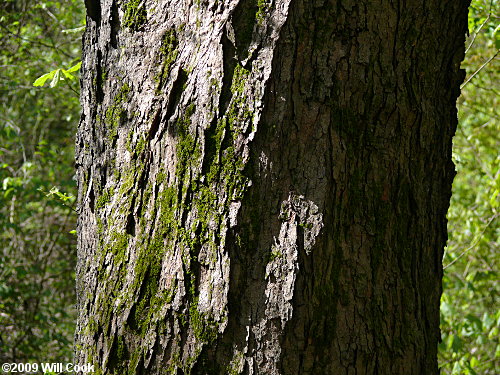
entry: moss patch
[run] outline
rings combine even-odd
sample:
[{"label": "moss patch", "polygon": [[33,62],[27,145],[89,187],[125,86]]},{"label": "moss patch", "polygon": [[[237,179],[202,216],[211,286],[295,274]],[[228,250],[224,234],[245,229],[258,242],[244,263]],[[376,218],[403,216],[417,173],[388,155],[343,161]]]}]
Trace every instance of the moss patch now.
[{"label": "moss patch", "polygon": [[123,25],[128,28],[134,30],[138,30],[146,23],[147,19],[147,15],[146,10],[144,4],[141,4],[143,0],[130,0],[125,3],[125,12],[123,20]]},{"label": "moss patch", "polygon": [[268,0],[257,0],[257,7],[258,9],[256,13],[255,17],[258,23],[258,24],[262,24],[266,15],[270,10],[271,6],[271,2]]},{"label": "moss patch", "polygon": [[114,141],[116,138],[119,126],[124,120],[126,116],[126,111],[124,107],[124,103],[128,101],[130,91],[131,91],[130,87],[125,83],[119,90],[116,96],[114,97],[113,102],[106,110],[105,115],[105,122],[107,130],[107,137],[110,142]]},{"label": "moss patch", "polygon": [[161,63],[159,64],[160,68],[154,78],[157,85],[157,91],[167,79],[170,73],[172,65],[173,65],[177,58],[179,53],[178,48],[178,42],[175,30],[174,29],[170,29],[163,34],[161,45],[159,50]]},{"label": "moss patch", "polygon": [[111,187],[108,189],[104,189],[104,190],[97,200],[96,202],[96,206],[94,206],[98,209],[102,208],[109,202],[111,198],[114,194],[114,189],[115,188]]}]

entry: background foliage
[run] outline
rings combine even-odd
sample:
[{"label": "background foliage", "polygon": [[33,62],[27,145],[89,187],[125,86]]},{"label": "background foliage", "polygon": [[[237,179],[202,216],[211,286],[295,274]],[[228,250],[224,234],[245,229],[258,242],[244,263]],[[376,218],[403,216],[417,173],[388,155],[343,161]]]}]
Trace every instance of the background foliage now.
[{"label": "background foliage", "polygon": [[499,336],[500,320],[498,274],[499,264],[498,251],[500,247],[500,224],[498,218],[500,214],[500,102],[499,98],[500,66],[499,52],[500,44],[499,0],[473,0],[469,11],[469,29],[471,34],[465,44],[468,48],[463,66],[468,72],[459,102],[459,124],[454,141],[454,159],[458,173],[454,180],[452,200],[448,215],[449,240],[443,262],[445,269],[441,310],[442,343],[440,347],[440,362],[443,374],[500,374],[500,347]]},{"label": "background foliage", "polygon": [[73,209],[75,190],[73,163],[74,135],[79,116],[78,81],[75,70],[72,79],[61,71],[58,77],[46,83],[54,88],[36,88],[32,82],[38,77],[55,69],[73,67],[80,59],[81,33],[64,31],[84,25],[83,1],[1,0],[0,5],[0,362],[69,362],[72,357],[72,345],[75,322],[74,268],[76,258],[74,233],[76,216]]},{"label": "background foliage", "polygon": [[[40,1],[24,0],[3,0],[0,4],[0,296],[0,362],[71,362],[73,333],[75,324],[74,293],[75,237],[69,232],[75,228],[73,166],[73,143],[79,114],[77,70],[80,52],[81,27],[84,23],[83,1],[79,0]],[[500,36],[498,0],[473,0],[470,8],[468,49],[464,66],[468,73],[459,104],[459,125],[454,142],[454,157],[458,172],[453,188],[453,196],[448,216],[450,238],[444,259],[445,273],[441,313],[442,341],[439,359],[444,374],[500,374],[498,255],[500,228],[498,217],[500,213],[500,136],[499,92],[500,64],[499,58]]]}]

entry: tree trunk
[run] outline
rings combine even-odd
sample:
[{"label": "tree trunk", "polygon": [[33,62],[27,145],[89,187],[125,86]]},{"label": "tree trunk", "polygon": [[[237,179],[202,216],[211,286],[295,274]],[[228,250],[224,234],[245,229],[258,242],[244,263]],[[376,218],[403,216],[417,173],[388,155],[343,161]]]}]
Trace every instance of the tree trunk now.
[{"label": "tree trunk", "polygon": [[79,203],[77,362],[95,364],[96,374],[438,374],[437,357],[443,250],[447,238],[446,216],[454,173],[450,146],[457,122],[455,103],[464,74],[460,71],[467,21],[467,0],[391,1],[278,0],[200,1],[106,0],[88,3],[87,31],[84,36],[82,92],[83,112],[77,139]]}]

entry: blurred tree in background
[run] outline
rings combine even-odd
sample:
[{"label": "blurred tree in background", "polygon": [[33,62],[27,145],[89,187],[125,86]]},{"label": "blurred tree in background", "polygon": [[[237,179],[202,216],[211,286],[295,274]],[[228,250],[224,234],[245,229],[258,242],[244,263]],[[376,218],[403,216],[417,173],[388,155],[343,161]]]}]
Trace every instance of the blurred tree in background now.
[{"label": "blurred tree in background", "polygon": [[[74,276],[76,237],[69,232],[76,228],[76,216],[73,209],[75,191],[74,172],[74,135],[79,117],[77,65],[70,73],[56,69],[73,67],[80,59],[82,29],[70,30],[84,25],[83,1],[57,1],[1,0],[0,5],[0,362],[27,362],[71,361],[75,320],[75,308]],[[45,88],[34,87],[33,82],[36,78],[51,71]]]},{"label": "blurred tree in background", "polygon": [[500,224],[498,218],[500,214],[500,102],[499,98],[500,66],[500,12],[498,0],[473,0],[469,11],[469,25],[470,35],[466,44],[468,48],[463,66],[468,71],[459,102],[459,123],[454,142],[454,159],[458,173],[454,180],[452,200],[448,215],[449,240],[443,263],[445,268],[443,284],[444,291],[441,307],[441,325],[443,341],[440,348],[440,363],[443,374],[500,374],[500,347],[499,343],[500,311],[498,304],[499,289],[498,278],[500,237]]},{"label": "blurred tree in background", "polygon": [[[83,0],[52,1],[3,0],[0,4],[0,362],[51,362],[70,361],[72,357],[75,314],[74,274],[76,237],[69,233],[75,228],[73,165],[74,136],[79,115],[77,71],[81,44],[81,27],[84,23]],[[459,104],[459,125],[455,139],[454,157],[458,172],[455,181],[449,216],[449,240],[445,258],[444,294],[442,300],[442,343],[440,349],[440,362],[443,374],[500,374],[498,255],[500,228],[500,118],[499,107],[500,49],[499,0],[473,0],[470,11],[468,49],[464,66],[467,70],[467,78]],[[45,88],[33,87],[34,80]]]}]

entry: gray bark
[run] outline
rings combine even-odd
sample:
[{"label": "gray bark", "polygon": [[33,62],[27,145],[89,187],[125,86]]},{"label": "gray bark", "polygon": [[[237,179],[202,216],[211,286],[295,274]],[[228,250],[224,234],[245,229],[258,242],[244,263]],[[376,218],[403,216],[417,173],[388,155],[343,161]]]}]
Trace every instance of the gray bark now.
[{"label": "gray bark", "polygon": [[77,138],[77,173],[79,185],[77,362],[95,364],[98,374],[436,374],[442,268],[441,256],[447,238],[446,217],[454,171],[451,159],[451,141],[457,123],[455,103],[464,74],[459,67],[463,57],[468,1],[318,1],[292,0],[176,1],[106,0],[89,7],[83,47],[82,116]]}]

